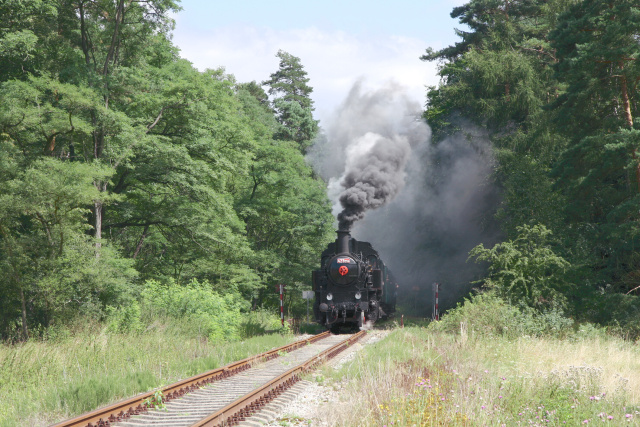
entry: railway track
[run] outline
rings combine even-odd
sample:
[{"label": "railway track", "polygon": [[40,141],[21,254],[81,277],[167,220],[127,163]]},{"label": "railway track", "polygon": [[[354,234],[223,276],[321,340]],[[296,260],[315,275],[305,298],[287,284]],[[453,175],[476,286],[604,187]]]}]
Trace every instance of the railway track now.
[{"label": "railway track", "polygon": [[156,427],[202,426],[224,426],[237,425],[296,383],[300,376],[325,360],[334,356],[365,335],[364,331],[351,335],[333,335],[327,332],[275,349],[181,381],[161,389],[164,407],[157,409],[149,408],[147,402],[154,398],[154,392],[146,393],[57,424],[51,427],[138,427],[152,425]]}]

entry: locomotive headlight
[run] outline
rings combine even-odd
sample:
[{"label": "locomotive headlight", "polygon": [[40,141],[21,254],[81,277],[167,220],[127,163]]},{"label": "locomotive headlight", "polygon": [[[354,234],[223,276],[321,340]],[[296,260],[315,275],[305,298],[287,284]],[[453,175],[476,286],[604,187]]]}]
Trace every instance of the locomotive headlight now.
[{"label": "locomotive headlight", "polygon": [[334,298],[333,297],[332,293],[327,293],[326,298],[329,302],[330,301]]},{"label": "locomotive headlight", "polygon": [[359,300],[360,298],[361,300],[361,292],[357,291],[355,294],[355,298]]}]

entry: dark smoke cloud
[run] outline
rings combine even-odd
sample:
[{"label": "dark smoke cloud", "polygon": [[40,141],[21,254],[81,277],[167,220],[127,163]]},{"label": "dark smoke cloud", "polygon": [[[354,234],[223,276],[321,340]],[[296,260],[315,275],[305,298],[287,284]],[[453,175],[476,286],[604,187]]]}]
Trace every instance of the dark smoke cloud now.
[{"label": "dark smoke cloud", "polygon": [[[466,131],[437,144],[431,143],[429,129],[419,118],[421,107],[407,97],[402,87],[394,83],[373,92],[364,90],[361,84],[356,84],[331,121],[325,125],[325,135],[313,148],[310,159],[317,172],[329,182],[329,194],[334,203],[334,215],[342,210],[340,194],[350,194],[344,187],[353,189],[356,207],[364,206],[372,193],[374,201],[366,205],[372,209],[357,212],[351,233],[357,239],[371,242],[391,269],[400,285],[399,300],[405,309],[424,316],[430,316],[432,308],[432,282],[441,282],[440,303],[442,308],[451,307],[470,291],[472,284],[483,272],[483,266],[467,261],[469,250],[481,242],[490,247],[498,240],[499,232],[493,217],[499,202],[499,194],[490,179],[494,162],[489,140],[479,129],[460,123]],[[376,172],[383,170],[388,178],[378,180]],[[383,196],[378,197],[376,190],[385,187]],[[379,156],[374,148],[379,143],[382,148]],[[362,182],[370,183],[372,188],[363,189]],[[351,209],[350,198],[346,209]]]},{"label": "dark smoke cloud", "polygon": [[[390,82],[386,87],[373,91],[365,91],[362,82],[357,82],[326,129],[326,133],[313,148],[310,157],[316,171],[328,181],[330,196],[335,203],[334,210],[337,215],[340,229],[350,229],[354,222],[363,218],[367,211],[381,207],[395,197],[404,186],[406,174],[404,170],[413,147],[429,138],[430,130],[420,119],[420,106],[406,95],[402,86]],[[338,212],[339,206],[343,209]]]},{"label": "dark smoke cloud", "polygon": [[407,183],[395,199],[381,209],[371,212],[354,226],[352,236],[372,243],[392,270],[400,285],[399,299],[406,310],[425,316],[431,316],[433,299],[432,283],[441,282],[440,307],[445,309],[453,306],[471,291],[473,281],[479,279],[486,267],[467,260],[469,251],[481,242],[490,247],[499,239],[499,229],[493,218],[500,199],[498,191],[490,180],[493,164],[493,157],[488,140],[481,132],[473,131],[469,125],[467,132],[450,138],[435,145],[428,141],[414,148],[411,158],[406,167]]},{"label": "dark smoke cloud", "polygon": [[339,230],[349,230],[354,222],[363,218],[366,211],[380,207],[393,198],[403,188],[405,175],[404,170],[411,148],[406,137],[399,136],[389,139],[373,133],[368,133],[361,138],[366,142],[370,141],[372,147],[348,163],[348,168],[340,183],[345,189],[339,197],[339,201],[343,208],[342,212],[338,214]]}]

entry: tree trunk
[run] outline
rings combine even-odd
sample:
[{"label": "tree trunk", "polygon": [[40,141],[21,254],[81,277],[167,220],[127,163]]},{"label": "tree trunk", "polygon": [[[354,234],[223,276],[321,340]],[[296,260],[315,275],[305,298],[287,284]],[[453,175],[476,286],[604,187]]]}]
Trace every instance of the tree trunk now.
[{"label": "tree trunk", "polygon": [[94,219],[95,241],[96,239],[95,247],[95,251],[96,259],[100,257],[101,244],[102,228],[102,219],[103,205],[102,201],[96,200],[94,203]]},{"label": "tree trunk", "polygon": [[[100,257],[101,242],[102,234],[103,210],[104,205],[102,200],[94,200],[94,206],[93,210],[94,216],[94,234],[96,241],[95,248],[96,254],[96,258]],[[93,183],[100,193],[105,193],[107,189],[108,182],[101,182],[97,181]]]},{"label": "tree trunk", "polygon": [[[623,73],[621,76],[621,87],[623,104],[624,114],[625,121],[627,126],[631,129],[633,129],[633,120],[629,98],[628,93],[628,86],[626,77]],[[634,148],[632,152],[632,156],[636,163],[636,180],[638,191],[640,193],[640,161],[638,160],[638,156],[637,149]],[[622,70],[625,66],[621,63],[620,66]]]},{"label": "tree trunk", "polygon": [[22,290],[22,286],[20,289],[21,306],[22,328],[22,334],[25,341],[29,338],[27,323],[26,301],[23,289]]},{"label": "tree trunk", "polygon": [[140,251],[143,245],[145,239],[146,239],[149,228],[149,225],[145,225],[145,227],[133,255],[133,259],[137,259],[136,258]]},{"label": "tree trunk", "polygon": [[625,119],[627,126],[632,129],[633,127],[633,120],[632,115],[628,93],[627,81],[626,76],[622,75],[621,80],[621,88],[622,92],[623,106],[625,114]]}]

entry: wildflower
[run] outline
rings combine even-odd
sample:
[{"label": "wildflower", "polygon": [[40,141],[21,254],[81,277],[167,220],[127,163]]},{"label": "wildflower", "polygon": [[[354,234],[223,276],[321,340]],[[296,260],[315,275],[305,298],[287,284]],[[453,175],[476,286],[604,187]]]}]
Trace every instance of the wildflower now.
[{"label": "wildflower", "polygon": [[[483,406],[482,404],[481,409],[483,409],[484,411],[485,407],[484,404]],[[628,413],[628,415],[629,415],[629,414]]]},{"label": "wildflower", "polygon": [[588,418],[587,420],[585,420],[584,419],[583,424],[588,424],[589,422]]},{"label": "wildflower", "polygon": [[500,395],[497,397],[500,399],[504,398]]},{"label": "wildflower", "polygon": [[628,419],[632,418],[632,415],[631,414],[627,414],[624,416]]},{"label": "wildflower", "polygon": [[607,418],[610,420],[613,420],[614,417],[611,415],[610,414]]}]

